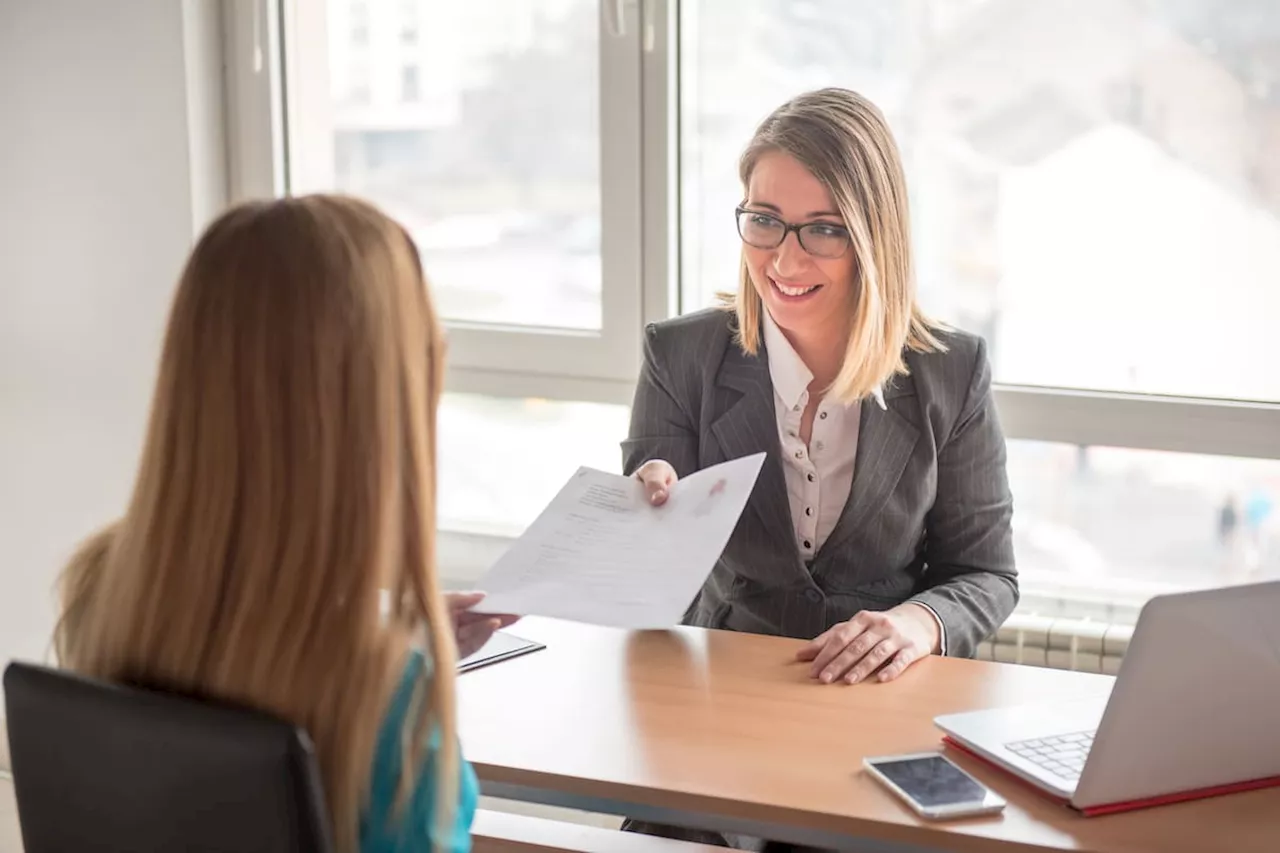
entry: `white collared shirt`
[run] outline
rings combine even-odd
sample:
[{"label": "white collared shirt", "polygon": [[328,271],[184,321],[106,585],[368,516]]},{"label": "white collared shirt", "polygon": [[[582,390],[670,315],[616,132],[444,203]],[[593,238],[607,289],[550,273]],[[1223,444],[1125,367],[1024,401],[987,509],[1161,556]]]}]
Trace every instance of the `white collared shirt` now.
[{"label": "white collared shirt", "polygon": [[[808,447],[801,438],[801,420],[810,397],[808,388],[814,377],[766,309],[763,313],[763,337],[767,352],[782,454],[784,476],[797,544],[806,563],[811,561],[834,529],[843,512],[852,488],[860,426],[861,402],[846,404],[824,397],[815,415]],[[936,612],[921,602],[915,602],[926,608],[940,627],[940,652],[945,655],[947,646],[945,626]],[[882,393],[878,388],[872,397],[882,410],[886,408]]]},{"label": "white collared shirt", "polygon": [[811,562],[838,522],[851,491],[858,440],[861,403],[843,404],[829,398],[823,398],[815,415],[809,445],[805,445],[800,432],[802,415],[810,399],[809,386],[814,377],[769,314],[764,311],[763,336],[767,351],[782,452],[784,474],[796,538],[803,559]]}]

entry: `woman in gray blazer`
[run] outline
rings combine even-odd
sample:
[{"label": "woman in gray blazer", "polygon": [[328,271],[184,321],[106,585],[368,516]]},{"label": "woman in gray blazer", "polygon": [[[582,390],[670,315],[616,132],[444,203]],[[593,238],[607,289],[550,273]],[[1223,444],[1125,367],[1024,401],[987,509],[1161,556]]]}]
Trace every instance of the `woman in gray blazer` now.
[{"label": "woman in gray blazer", "polygon": [[[765,451],[768,455],[743,515],[719,561],[685,617],[689,624],[809,639],[798,655],[822,683],[892,679],[931,653],[967,656],[1011,613],[1019,596],[1011,539],[1012,503],[1005,472],[1006,448],[991,393],[991,373],[982,339],[931,322],[916,305],[905,181],[897,147],[879,109],[852,91],[827,89],[802,95],[777,109],[761,124],[740,161],[745,198],[735,213],[743,247],[739,287],[724,306],[648,326],[623,468],[643,481],[653,503],[660,504],[677,478],[724,461]],[[726,843],[722,836],[629,821],[627,830]],[[760,840],[737,839],[737,846],[759,848]]]},{"label": "woman in gray blazer", "polygon": [[677,478],[723,461],[765,451],[768,455],[743,517],[685,620],[690,624],[811,639],[799,654],[819,681],[890,680],[930,653],[968,656],[1008,616],[1019,598],[1011,538],[1012,503],[1005,472],[1005,445],[991,393],[991,372],[982,339],[932,323],[916,305],[905,180],[897,148],[880,110],[852,91],[827,89],[802,95],[779,108],[761,124],[740,161],[745,198],[735,213],[743,245],[740,286],[724,306],[648,326],[629,436],[623,446],[625,471],[644,481],[655,504]]}]

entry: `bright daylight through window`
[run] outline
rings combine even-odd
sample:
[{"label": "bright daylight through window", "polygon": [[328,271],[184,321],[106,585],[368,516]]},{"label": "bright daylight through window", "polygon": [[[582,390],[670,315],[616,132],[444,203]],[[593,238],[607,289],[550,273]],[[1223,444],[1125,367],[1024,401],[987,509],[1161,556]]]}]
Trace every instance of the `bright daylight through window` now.
[{"label": "bright daylight through window", "polygon": [[[498,0],[464,4],[407,0],[329,0],[326,12],[332,186],[375,200],[407,226],[417,243],[441,310],[448,322],[598,331],[602,321],[601,206],[599,105],[599,13],[593,0]],[[615,471],[628,411],[622,405],[446,394],[441,411],[441,521],[443,528],[507,536],[519,533],[579,464]]]},{"label": "bright daylight through window", "polygon": [[[1112,391],[1280,401],[1280,375],[1271,325],[1280,314],[1280,144],[1280,5],[1268,0],[948,0],[936,2],[865,0],[704,0],[681,3],[682,308],[700,308],[733,284],[739,245],[730,211],[742,200],[735,159],[759,118],[796,92],[831,84],[863,91],[885,111],[903,149],[912,196],[918,282],[927,311],[988,338],[997,382]],[[1009,446],[1018,564],[1027,579],[1202,584],[1280,575],[1275,499],[1280,498],[1280,462],[1012,441]]]},{"label": "bright daylight through window", "polygon": [[[653,222],[648,186],[620,168],[619,147],[641,143],[618,131],[605,109],[633,108],[646,152],[664,144],[653,115],[678,132],[667,165],[678,199],[663,213],[679,252],[669,282],[681,311],[697,310],[735,283],[740,245],[732,214],[741,197],[736,158],[762,116],[803,90],[835,84],[862,91],[884,109],[902,147],[910,182],[919,290],[930,314],[988,338],[997,382],[1010,386],[1280,403],[1280,375],[1271,327],[1280,303],[1280,2],[1258,0],[693,0],[624,4],[630,28],[617,26],[594,0],[330,0],[323,5],[325,62],[289,90],[323,79],[327,99],[307,99],[331,187],[370,197],[409,225],[445,314],[459,328],[540,330],[547,345],[607,336],[610,287],[624,304],[654,304],[641,285],[609,275],[609,241],[639,240],[640,221],[615,222],[602,199],[621,191]],[[1029,584],[1038,578],[1096,589],[1112,585],[1203,585],[1280,575],[1280,461],[1073,444],[1022,435],[1009,442],[1019,566]],[[442,524],[449,529],[518,532],[578,464],[615,470],[628,415],[617,394],[587,402],[533,401],[518,377],[541,368],[507,358],[504,391],[454,385],[442,412]],[[611,83],[610,57],[625,52],[645,74],[661,64],[678,85],[642,94],[643,74]]]},{"label": "bright daylight through window", "polygon": [[442,313],[451,320],[596,330],[601,323],[600,198],[598,108],[598,13],[592,0],[493,0],[471,3],[329,0],[328,11],[329,65],[333,137],[333,180],[337,188],[373,198],[408,227],[426,258]]}]

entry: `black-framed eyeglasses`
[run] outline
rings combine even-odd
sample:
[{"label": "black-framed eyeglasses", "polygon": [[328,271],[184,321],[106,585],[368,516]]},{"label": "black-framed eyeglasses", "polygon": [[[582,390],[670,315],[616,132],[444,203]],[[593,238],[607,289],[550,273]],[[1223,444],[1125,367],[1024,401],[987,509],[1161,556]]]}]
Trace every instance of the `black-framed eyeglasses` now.
[{"label": "black-framed eyeglasses", "polygon": [[808,253],[816,257],[831,259],[842,257],[848,250],[851,244],[849,232],[843,226],[825,222],[814,222],[802,224],[788,224],[778,217],[768,213],[739,206],[736,210],[737,227],[741,239],[750,246],[762,249],[775,249],[783,243],[789,233],[795,232],[801,247]]}]

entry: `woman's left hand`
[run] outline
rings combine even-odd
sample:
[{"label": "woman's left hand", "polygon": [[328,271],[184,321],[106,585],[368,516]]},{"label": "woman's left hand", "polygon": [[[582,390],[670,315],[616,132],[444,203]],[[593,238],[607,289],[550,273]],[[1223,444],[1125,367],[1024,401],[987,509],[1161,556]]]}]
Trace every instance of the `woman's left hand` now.
[{"label": "woman's left hand", "polygon": [[444,594],[453,625],[458,651],[458,658],[462,659],[474,653],[484,646],[496,631],[515,623],[520,618],[516,615],[504,614],[499,615],[476,613],[471,611],[486,595],[482,592],[469,592],[463,593],[451,592]]},{"label": "woman's left hand", "polygon": [[883,682],[896,678],[915,662],[939,650],[940,629],[932,614],[923,606],[908,602],[883,612],[862,611],[849,620],[834,626],[816,637],[797,652],[797,660],[812,662],[810,675],[826,684],[841,680],[849,684],[865,680],[879,669],[878,679]]}]

